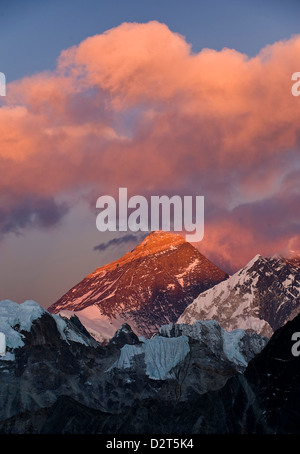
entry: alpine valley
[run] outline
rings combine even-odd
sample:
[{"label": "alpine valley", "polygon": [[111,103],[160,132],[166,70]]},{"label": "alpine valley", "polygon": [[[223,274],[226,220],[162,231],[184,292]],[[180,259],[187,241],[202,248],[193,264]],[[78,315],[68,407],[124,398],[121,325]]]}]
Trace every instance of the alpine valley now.
[{"label": "alpine valley", "polygon": [[159,231],[150,234],[134,249],[116,261],[98,269],[86,277],[46,310],[33,300],[18,304],[9,300],[0,300],[0,434],[146,434],[192,434],[299,433],[300,401],[299,373],[300,359],[293,349],[293,335],[300,332],[300,276],[298,255],[289,260],[278,256],[267,258],[256,255],[243,269],[230,276],[207,259],[181,236]]}]

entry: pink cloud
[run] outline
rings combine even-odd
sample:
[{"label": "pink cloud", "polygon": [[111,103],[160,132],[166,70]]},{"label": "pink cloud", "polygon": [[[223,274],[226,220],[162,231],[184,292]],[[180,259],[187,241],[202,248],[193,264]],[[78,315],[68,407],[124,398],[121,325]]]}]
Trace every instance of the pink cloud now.
[{"label": "pink cloud", "polygon": [[[127,186],[132,193],[192,193],[205,196],[209,214],[203,247],[209,254],[217,254],[228,263],[242,261],[262,246],[263,251],[281,249],[296,237],[290,228],[292,210],[288,212],[284,228],[278,225],[278,235],[272,233],[270,241],[257,240],[254,224],[237,220],[233,205],[248,212],[258,210],[257,199],[268,203],[283,190],[279,183],[291,170],[291,162],[297,162],[300,141],[299,100],[291,95],[291,77],[300,53],[300,36],[268,46],[252,59],[232,49],[214,50],[208,48],[194,54],[184,37],[171,31],[164,24],[150,22],[146,24],[125,23],[100,35],[88,38],[78,45],[63,51],[59,57],[56,71],[41,73],[8,85],[6,98],[0,110],[0,162],[2,173],[0,184],[1,194],[8,194],[12,213],[22,200],[37,194],[48,200],[54,200],[64,194],[77,196],[83,188],[89,188],[94,199],[104,193],[115,193],[118,187]],[[299,182],[295,179],[293,185],[286,182],[286,201]]]}]

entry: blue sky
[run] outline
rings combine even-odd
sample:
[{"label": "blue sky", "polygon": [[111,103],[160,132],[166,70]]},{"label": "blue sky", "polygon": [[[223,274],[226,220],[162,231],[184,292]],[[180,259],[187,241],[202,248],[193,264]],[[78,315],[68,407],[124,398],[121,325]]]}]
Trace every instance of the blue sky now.
[{"label": "blue sky", "polygon": [[183,34],[192,45],[194,52],[206,47],[219,50],[226,46],[254,56],[264,46],[289,37],[299,31],[300,1],[296,0],[225,0],[162,0],[111,0],[107,1],[99,0],[1,0],[0,25],[0,71],[5,73],[8,82],[36,72],[54,68],[56,59],[62,50],[78,43],[89,36],[101,33],[124,22],[145,22],[156,20],[167,24],[171,30]]}]

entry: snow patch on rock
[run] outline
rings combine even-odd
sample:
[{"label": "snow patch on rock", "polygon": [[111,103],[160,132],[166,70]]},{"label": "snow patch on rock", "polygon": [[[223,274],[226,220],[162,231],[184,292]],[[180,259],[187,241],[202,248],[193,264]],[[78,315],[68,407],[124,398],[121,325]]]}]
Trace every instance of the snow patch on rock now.
[{"label": "snow patch on rock", "polygon": [[[31,332],[33,322],[46,314],[54,319],[57,328],[60,334],[61,339],[67,342],[76,342],[85,345],[89,345],[88,341],[75,329],[63,318],[59,315],[51,314],[45,309],[41,307],[38,303],[32,300],[28,300],[20,304],[9,300],[2,300],[0,303],[0,356],[3,357],[8,355],[7,348],[11,354],[11,349],[12,350],[25,346],[25,340],[23,332]],[[13,353],[8,357],[13,358]]]},{"label": "snow patch on rock", "polygon": [[184,335],[176,338],[167,338],[159,336],[156,336],[151,339],[146,339],[141,345],[126,345],[122,347],[119,359],[115,362],[109,370],[116,368],[119,369],[130,369],[134,367],[135,359],[140,355],[144,355],[145,371],[147,376],[152,379],[157,380],[165,380],[173,377],[173,371],[176,366],[183,362],[190,350],[188,337]]},{"label": "snow patch on rock", "polygon": [[45,311],[39,304],[32,300],[28,300],[21,304],[19,304],[10,300],[2,300],[0,303],[0,331],[6,336],[6,346],[13,349],[21,347],[24,345],[23,339],[24,337],[19,331],[30,331],[33,321],[42,316]]},{"label": "snow patch on rock", "polygon": [[223,352],[224,356],[237,367],[238,370],[243,370],[247,365],[250,359],[260,352],[267,342],[268,339],[255,333],[248,334],[244,329],[236,329],[231,331],[227,331],[221,327],[219,323],[215,320],[199,320],[192,325],[186,324],[173,324],[163,325],[158,332],[162,336],[169,338],[183,335],[203,342],[203,344],[208,345],[212,352],[217,355]]},{"label": "snow patch on rock", "polygon": [[4,333],[0,332],[0,356],[5,356],[6,352],[6,337]]}]

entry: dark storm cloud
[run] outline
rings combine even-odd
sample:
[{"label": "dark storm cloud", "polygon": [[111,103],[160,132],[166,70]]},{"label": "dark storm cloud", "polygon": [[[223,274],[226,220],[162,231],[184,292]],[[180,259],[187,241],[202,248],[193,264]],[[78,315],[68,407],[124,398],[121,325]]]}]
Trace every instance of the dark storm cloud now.
[{"label": "dark storm cloud", "polygon": [[27,227],[34,227],[45,228],[50,227],[58,223],[67,212],[68,208],[66,204],[59,204],[52,198],[40,198],[32,195],[20,200],[11,202],[8,206],[4,203],[4,207],[0,209],[0,234],[11,233],[9,232],[19,233],[23,229]]}]

